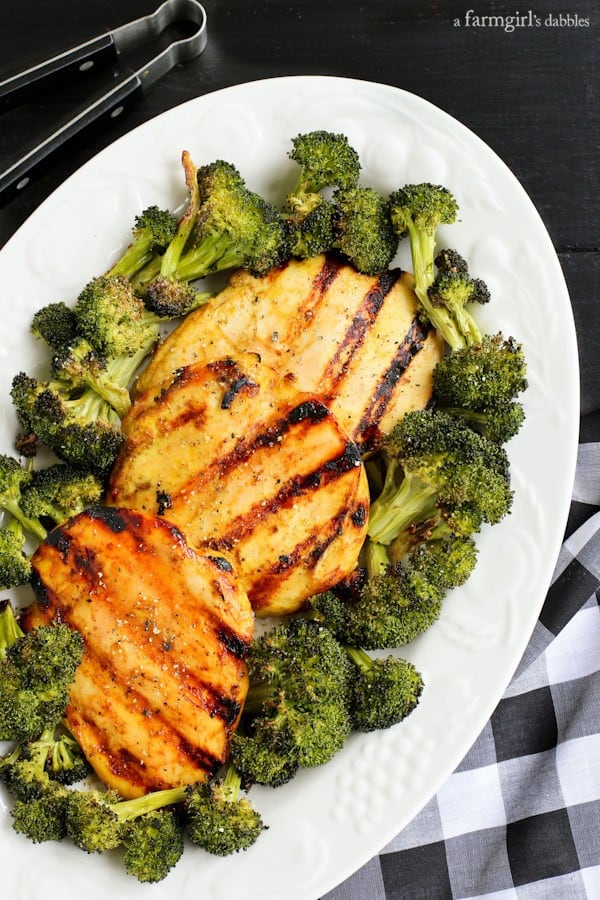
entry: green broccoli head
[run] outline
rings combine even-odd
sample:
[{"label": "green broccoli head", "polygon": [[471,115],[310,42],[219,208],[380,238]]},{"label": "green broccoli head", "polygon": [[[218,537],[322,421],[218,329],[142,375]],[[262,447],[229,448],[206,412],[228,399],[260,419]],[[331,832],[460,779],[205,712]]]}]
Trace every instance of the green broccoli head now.
[{"label": "green broccoli head", "polygon": [[482,521],[494,524],[509,513],[512,502],[507,455],[502,447],[477,433],[459,419],[441,411],[428,409],[407,413],[384,440],[384,451],[390,459],[390,466],[384,489],[371,506],[368,529],[369,537],[380,543],[389,544],[407,528],[434,515],[436,507],[441,505],[450,509],[467,504],[479,511]]},{"label": "green broccoli head", "polygon": [[124,852],[123,859],[125,870],[142,883],[155,883],[163,880],[180,859],[184,849],[183,830],[175,814],[167,809],[159,809],[147,813],[127,824],[124,830],[123,839]]},{"label": "green broccoli head", "polygon": [[436,404],[445,407],[455,407],[476,411],[506,406],[527,388],[526,363],[522,346],[513,337],[505,338],[501,333],[493,335],[484,335],[480,342],[447,354],[438,363],[434,372],[434,393]]},{"label": "green broccoli head", "polygon": [[98,276],[90,281],[83,289],[79,295],[74,308],[78,331],[104,357],[114,357],[122,355],[131,356],[142,349],[150,350],[158,337],[157,326],[153,319],[148,320],[142,300],[135,294],[130,282],[122,276]]},{"label": "green broccoli head", "polygon": [[93,391],[89,390],[72,400],[60,391],[53,383],[32,378],[24,373],[19,373],[12,379],[11,398],[23,430],[27,433],[33,433],[62,460],[84,469],[90,470],[101,476],[106,475],[113,464],[124,438],[120,428],[119,417],[109,405]]},{"label": "green broccoli head", "polygon": [[63,624],[36,627],[6,649],[4,658],[0,664],[0,739],[22,742],[36,738],[47,728],[56,725],[62,717],[68,702],[70,686],[83,653],[83,640],[80,634]]},{"label": "green broccoli head", "polygon": [[22,508],[22,493],[31,480],[32,476],[30,470],[26,468],[15,458],[6,454],[0,454],[0,509],[4,511],[19,522],[21,527],[42,541],[46,535],[46,531],[39,521],[25,514]]},{"label": "green broccoli head", "polygon": [[86,790],[84,791],[70,791],[66,811],[66,833],[74,844],[88,853],[100,853],[120,846],[123,842],[128,827],[111,808],[119,801],[115,794],[105,794],[96,790]]},{"label": "green broccoli head", "polygon": [[265,827],[260,815],[252,806],[248,798],[240,793],[241,778],[239,772],[230,763],[224,776],[207,783],[189,787],[186,798],[187,828],[188,834],[193,843],[199,845],[212,854],[223,856],[246,849],[255,843]]},{"label": "green broccoli head", "polygon": [[270,735],[265,735],[260,730],[251,735],[243,734],[239,731],[233,734],[230,740],[231,759],[244,778],[244,782],[248,784],[259,784],[272,787],[278,787],[288,782],[297,774],[299,767],[295,754],[291,754],[285,746],[279,748],[270,743]]},{"label": "green broccoli head", "polygon": [[57,350],[70,343],[77,338],[77,324],[73,310],[63,301],[51,303],[41,308],[34,314],[31,325],[31,330],[35,337],[45,341],[53,350]]},{"label": "green broccoli head", "polygon": [[50,518],[55,524],[61,524],[73,516],[83,511],[86,507],[97,504],[101,500],[103,493],[103,483],[97,475],[67,464],[58,463],[32,473],[32,477],[22,495],[22,509],[30,516]]},{"label": "green broccoli head", "polygon": [[388,728],[400,722],[417,707],[423,688],[423,678],[413,664],[390,655],[386,658],[373,659],[362,649],[348,648],[347,652],[357,669],[352,688],[351,709],[353,728],[358,731],[369,732],[374,730]]},{"label": "green broccoli head", "polygon": [[[480,279],[472,279],[467,273],[449,271],[439,273],[428,289],[428,296],[432,307],[436,310],[442,310],[448,315],[451,326],[442,330],[442,335],[453,349],[480,343],[484,337],[468,308],[471,303],[488,303],[490,296],[489,291],[485,283]],[[433,323],[438,327],[439,319]]]},{"label": "green broccoli head", "polygon": [[[319,765],[327,761],[343,746],[351,730],[347,709],[350,669],[346,655],[329,630],[309,619],[297,619],[279,625],[255,641],[248,656],[250,687],[244,709],[244,726],[249,736],[289,762],[288,769]],[[242,776],[246,779],[250,776],[241,765]],[[234,755],[235,762],[239,763],[239,755]]]},{"label": "green broccoli head", "polygon": [[66,811],[69,797],[67,790],[59,785],[49,783],[42,796],[23,800],[16,800],[11,808],[12,824],[15,831],[22,834],[35,843],[62,839],[66,834]]},{"label": "green broccoli head", "polygon": [[24,551],[25,536],[23,528],[20,522],[10,516],[8,523],[0,529],[0,588],[9,588],[27,584],[31,576],[31,563],[29,555]]},{"label": "green broccoli head", "polygon": [[[392,223],[398,237],[402,238],[407,235],[431,240],[435,235],[440,225],[454,223],[458,212],[458,206],[455,198],[446,187],[429,183],[407,184],[390,195]],[[431,255],[431,262],[435,258]]]},{"label": "green broccoli head", "polygon": [[346,136],[342,134],[336,134],[323,130],[316,130],[295,136],[292,142],[293,147],[289,155],[301,168],[295,187],[291,194],[305,194],[316,193],[329,186],[336,186],[342,188],[354,187],[358,179],[361,167],[358,155],[350,145]]},{"label": "green broccoli head", "polygon": [[376,191],[369,187],[355,186],[336,191],[334,198],[336,211],[335,228],[335,246],[352,264],[358,271],[370,275],[376,275],[386,270],[393,259],[397,248],[397,239],[391,223],[389,203]]},{"label": "green broccoli head", "polygon": [[175,236],[177,228],[177,218],[169,211],[152,204],[136,217],[132,234],[132,241],[121,256],[107,273],[107,277],[125,277],[129,279],[139,272],[154,256],[164,250]]},{"label": "green broccoli head", "polygon": [[319,194],[299,195],[289,198],[284,211],[284,218],[286,233],[290,254],[294,257],[300,259],[308,259],[331,250],[334,243],[334,229],[335,207],[331,201],[326,199]]}]

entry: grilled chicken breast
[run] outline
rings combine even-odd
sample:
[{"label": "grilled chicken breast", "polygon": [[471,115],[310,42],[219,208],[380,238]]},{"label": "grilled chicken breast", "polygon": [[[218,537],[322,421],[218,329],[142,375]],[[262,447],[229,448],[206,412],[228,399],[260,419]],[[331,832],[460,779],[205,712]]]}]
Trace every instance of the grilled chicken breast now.
[{"label": "grilled chicken breast", "polygon": [[108,503],[163,514],[183,531],[192,545],[206,544],[216,551],[227,551],[258,616],[295,612],[309,596],[331,587],[354,569],[365,535],[369,498],[366,477],[358,450],[327,407],[312,395],[297,392],[293,381],[280,377],[253,354],[241,354],[185,367],[159,388],[150,388],[138,397],[122,424],[126,439],[109,481]]},{"label": "grilled chicken breast", "polygon": [[138,512],[106,508],[90,509],[52,531],[33,556],[35,600],[26,613],[25,628],[61,621],[80,631],[85,641],[84,655],[73,685],[66,715],[68,724],[99,777],[125,797],[138,796],[152,790],[205,780],[225,762],[228,738],[236,725],[249,684],[243,656],[252,636],[254,618],[246,593],[234,576],[230,562],[220,554],[192,550],[176,527],[160,518]]},{"label": "grilled chicken breast", "polygon": [[178,368],[242,351],[253,351],[277,372],[293,379],[298,389],[315,394],[329,407],[348,434],[364,450],[372,447],[406,411],[426,406],[432,392],[432,373],[443,352],[442,340],[419,319],[417,300],[411,289],[412,276],[395,269],[376,277],[364,276],[332,256],[321,256],[303,261],[291,261],[259,278],[241,270],[232,276],[229,286],[208,304],[191,314],[158,348],[148,367],[138,379],[138,393],[168,380]]}]

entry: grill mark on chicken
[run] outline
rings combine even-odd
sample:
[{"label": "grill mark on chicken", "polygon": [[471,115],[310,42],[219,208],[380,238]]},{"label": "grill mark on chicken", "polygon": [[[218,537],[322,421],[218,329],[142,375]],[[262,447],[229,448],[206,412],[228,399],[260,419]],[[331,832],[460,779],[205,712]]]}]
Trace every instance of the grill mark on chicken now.
[{"label": "grill mark on chicken", "polygon": [[380,275],[375,284],[367,291],[356,312],[349,327],[340,341],[335,352],[326,367],[320,384],[325,396],[333,395],[338,392],[340,384],[346,375],[347,369],[353,357],[363,344],[368,333],[375,323],[378,315],[384,304],[385,299],[398,280],[402,273],[400,269],[394,269]]},{"label": "grill mark on chicken", "polygon": [[324,260],[322,267],[314,278],[309,291],[298,309],[297,316],[293,320],[290,335],[301,332],[306,325],[314,316],[318,307],[323,301],[342,267],[342,261],[332,256],[328,256]]},{"label": "grill mark on chicken", "polygon": [[258,522],[275,515],[281,510],[293,504],[299,497],[315,491],[325,486],[361,464],[360,454],[357,447],[350,443],[345,446],[343,452],[333,459],[327,460],[316,469],[303,475],[295,475],[288,480],[277,493],[270,498],[245,509],[243,513],[232,520],[227,529],[218,539],[208,540],[208,544],[215,549],[230,550],[254,530]]},{"label": "grill mark on chicken", "polygon": [[372,392],[370,401],[364,411],[357,429],[357,434],[361,434],[363,449],[369,449],[376,444],[379,437],[378,424],[385,414],[390,403],[396,386],[409,367],[412,361],[423,347],[429,333],[429,327],[415,315],[389,366],[382,374],[377,384]]},{"label": "grill mark on chicken", "polygon": [[292,575],[299,564],[309,569],[316,567],[322,557],[338,535],[347,517],[347,511],[345,510],[332,517],[326,528],[318,534],[312,533],[294,547],[288,554],[282,555],[277,560],[268,570],[261,574],[260,578],[253,586],[252,598],[255,609],[259,610],[269,599],[273,585],[280,585],[283,577],[288,573]]}]

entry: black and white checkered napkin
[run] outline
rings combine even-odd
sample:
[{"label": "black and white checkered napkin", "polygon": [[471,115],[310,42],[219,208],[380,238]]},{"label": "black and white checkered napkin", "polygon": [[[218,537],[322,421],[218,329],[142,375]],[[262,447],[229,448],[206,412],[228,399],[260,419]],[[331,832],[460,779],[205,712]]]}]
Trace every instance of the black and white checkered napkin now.
[{"label": "black and white checkered napkin", "polygon": [[598,900],[600,893],[600,442],[580,443],[570,522],[582,522],[565,539],[543,610],[517,672],[485,728],[463,761],[421,813],[377,856],[323,900],[475,900]]}]

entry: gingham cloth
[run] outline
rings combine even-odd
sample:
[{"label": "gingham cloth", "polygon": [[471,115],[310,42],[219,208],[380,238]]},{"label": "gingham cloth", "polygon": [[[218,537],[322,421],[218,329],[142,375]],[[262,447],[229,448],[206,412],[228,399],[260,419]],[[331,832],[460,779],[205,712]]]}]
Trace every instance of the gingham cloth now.
[{"label": "gingham cloth", "polygon": [[356,874],[327,895],[323,900],[469,900],[600,900],[600,442],[580,443],[569,527],[541,615],[514,678],[474,746],[434,798],[396,838]]}]

